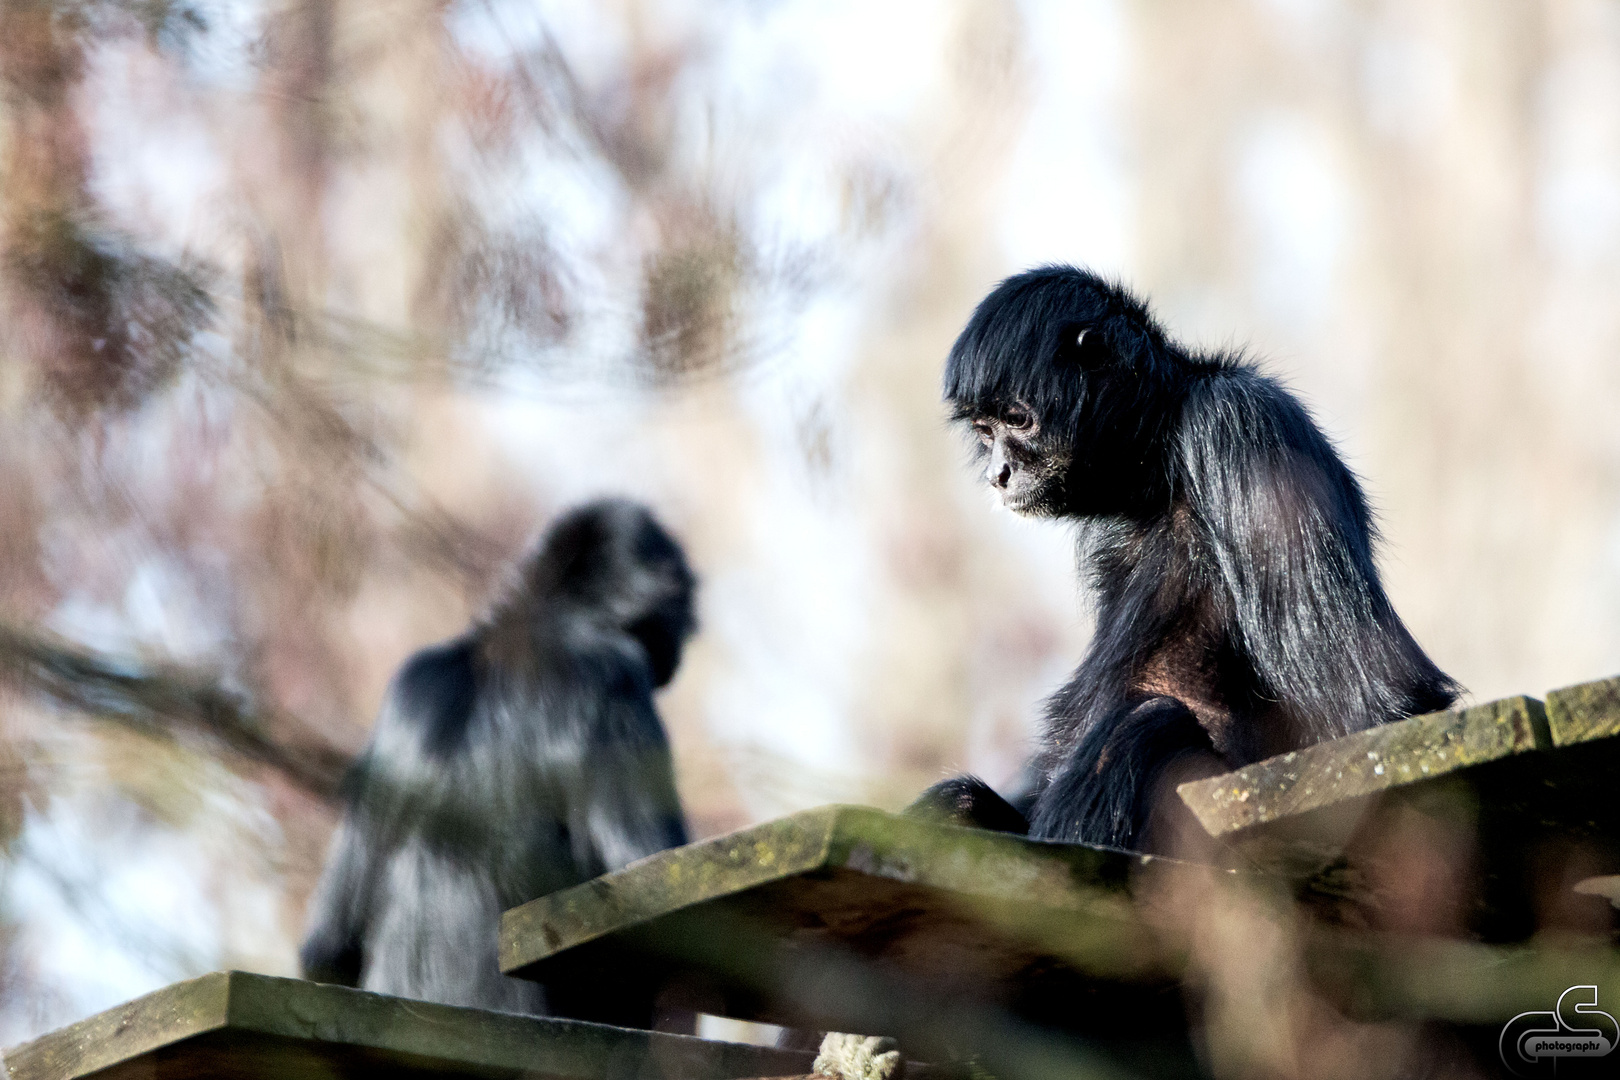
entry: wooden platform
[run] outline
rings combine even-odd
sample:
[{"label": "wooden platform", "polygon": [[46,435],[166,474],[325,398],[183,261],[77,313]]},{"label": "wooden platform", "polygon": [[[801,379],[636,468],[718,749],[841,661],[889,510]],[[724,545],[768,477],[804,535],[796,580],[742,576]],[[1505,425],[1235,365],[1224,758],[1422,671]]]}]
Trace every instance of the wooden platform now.
[{"label": "wooden platform", "polygon": [[[1465,845],[1433,853],[1436,865],[1450,857],[1476,885],[1450,931],[1411,934],[1330,921],[1299,924],[1301,958],[1318,992],[1358,1019],[1437,1022],[1490,1040],[1510,1016],[1547,1008],[1568,985],[1598,985],[1603,1003],[1620,1000],[1620,957],[1609,898],[1620,872],[1620,679],[1410,720],[1182,787],[1182,798],[1244,866],[1217,870],[1115,851],[928,824],[862,807],[825,807],[668,852],[505,913],[500,936],[502,970],[608,999],[630,982],[658,986],[667,1004],[792,1026],[894,1035],[923,1060],[977,1060],[1004,1076],[1086,1074],[1197,1075],[1181,987],[1189,962],[1181,932],[1144,902],[1142,883],[1173,884],[1182,873],[1247,890],[1260,905],[1330,893],[1333,881],[1404,872],[1429,860],[1378,869],[1378,842],[1410,817]],[[596,1025],[459,1009],[267,976],[223,972],[176,985],[5,1052],[9,1078],[360,1077],[742,1078],[805,1074],[811,1056]],[[1611,918],[1598,932],[1527,939],[1549,897],[1580,915]]]},{"label": "wooden platform", "polygon": [[[653,856],[615,873],[505,912],[501,927],[501,967],[508,974],[547,981],[575,979],[622,951],[662,956],[683,969],[701,968],[711,958],[718,969],[733,970],[743,961],[725,941],[760,941],[809,953],[821,951],[873,961],[931,985],[1013,983],[1038,970],[1072,969],[1094,979],[1140,980],[1175,974],[1133,908],[1129,888],[1133,870],[1162,860],[1080,845],[1043,843],[1003,834],[929,824],[865,807],[831,805]],[[777,1021],[793,1019],[731,1000],[727,1015]]]},{"label": "wooden platform", "polygon": [[1564,914],[1595,934],[1616,929],[1601,892],[1572,893],[1574,885],[1620,871],[1620,682],[1618,678],[1553,691],[1544,702],[1519,696],[1463,710],[1424,715],[1269,759],[1232,773],[1182,785],[1178,792],[1206,829],[1257,870],[1352,892],[1385,856],[1374,849],[1408,810],[1430,824],[1436,860],[1471,859],[1468,932],[1494,942],[1519,942],[1546,925],[1547,890],[1556,890]]},{"label": "wooden platform", "polygon": [[218,972],[171,986],[3,1052],[9,1080],[57,1080],[93,1076],[101,1080],[189,1080],[212,1077],[273,1080],[445,1076],[574,1080],[690,1080],[804,1075],[814,1055],[568,1021],[535,1018],[431,1004],[298,980],[235,972]]},{"label": "wooden platform", "polygon": [[568,985],[609,978],[631,966],[659,966],[667,997],[703,1011],[800,1027],[897,1035],[923,1059],[944,1059],[968,1047],[1001,1061],[1077,1050],[1033,1045],[1021,1025],[1036,1025],[1126,1045],[1137,1039],[1164,1043],[1166,1010],[1179,1017],[1181,960],[1142,919],[1132,898],[1132,879],[1146,869],[1174,872],[1174,864],[1126,853],[926,823],[862,807],[830,806],[656,855],[599,879],[510,910],[501,921],[501,965],[508,974]]},{"label": "wooden platform", "polygon": [[[1166,924],[1137,886],[1198,873],[1244,891],[1249,903],[1286,906],[1298,882],[1275,875],[1199,867],[1108,850],[922,823],[861,807],[826,807],[657,855],[616,873],[506,912],[501,933],[502,967],[511,975],[548,980],[610,980],[631,965],[658,969],[676,999],[708,1012],[799,1026],[894,1035],[925,1060],[954,1060],[967,1051],[1005,1075],[1042,1074],[1041,1060],[1075,1070],[1111,1059],[1153,1076],[1194,1075],[1181,982],[1187,971],[1185,928]],[[1474,940],[1300,923],[1298,947],[1317,991],[1351,1015],[1369,1021],[1434,1021],[1488,1037],[1513,1015],[1547,1007],[1569,984],[1597,984],[1606,1000],[1620,1000],[1620,952],[1605,938],[1566,939],[1510,948]],[[1528,712],[1494,706],[1463,720],[1462,746],[1477,747],[1481,717],[1507,730],[1486,746],[1511,747]]]}]

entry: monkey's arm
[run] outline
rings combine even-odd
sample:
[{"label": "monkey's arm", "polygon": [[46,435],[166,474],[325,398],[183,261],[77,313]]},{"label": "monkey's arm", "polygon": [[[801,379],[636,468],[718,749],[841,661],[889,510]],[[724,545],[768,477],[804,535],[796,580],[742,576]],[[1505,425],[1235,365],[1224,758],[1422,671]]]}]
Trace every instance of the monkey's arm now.
[{"label": "monkey's arm", "polygon": [[432,766],[423,745],[445,718],[434,715],[439,703],[431,693],[435,664],[444,650],[424,650],[409,659],[387,689],[368,747],[344,780],[347,807],[330,844],[324,871],[308,905],[306,938],[299,955],[304,978],[358,987],[363,972],[365,937],[384,862],[399,823],[410,819],[410,798]]},{"label": "monkey's arm", "polygon": [[299,953],[302,977],[320,982],[358,987],[363,969],[363,944],[370,893],[374,882],[373,859],[363,823],[354,822],[351,811],[340,823],[334,835],[323,874],[309,902],[307,935]]},{"label": "monkey's arm", "polygon": [[[1101,845],[1125,850],[1169,853],[1175,832],[1181,831],[1177,818],[1188,813],[1173,793],[1174,783],[1199,776],[1219,774],[1228,766],[1214,751],[1208,733],[1182,701],[1162,696],[1122,705],[1116,713],[1087,731],[1039,795],[1031,816],[1030,834],[1037,838]],[[1157,817],[1163,827],[1153,829]]]},{"label": "monkey's arm", "polygon": [[605,694],[587,746],[584,775],[569,812],[571,833],[587,842],[594,860],[605,871],[616,870],[641,857],[687,843],[686,824],[675,784],[673,765],[666,735],[647,691]]}]

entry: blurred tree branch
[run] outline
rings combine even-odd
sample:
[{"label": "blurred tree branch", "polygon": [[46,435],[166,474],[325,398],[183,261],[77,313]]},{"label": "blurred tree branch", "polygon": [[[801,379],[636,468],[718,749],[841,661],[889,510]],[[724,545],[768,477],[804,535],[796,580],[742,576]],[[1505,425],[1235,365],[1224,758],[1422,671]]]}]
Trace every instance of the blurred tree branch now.
[{"label": "blurred tree branch", "polygon": [[203,673],[173,665],[150,664],[102,655],[49,634],[0,623],[0,680],[67,708],[159,738],[197,736],[216,747],[276,771],[301,789],[325,801],[335,801],[350,757],[335,747],[309,739],[282,741],[269,734],[272,727],[300,727],[295,719],[276,724],[237,694]]}]

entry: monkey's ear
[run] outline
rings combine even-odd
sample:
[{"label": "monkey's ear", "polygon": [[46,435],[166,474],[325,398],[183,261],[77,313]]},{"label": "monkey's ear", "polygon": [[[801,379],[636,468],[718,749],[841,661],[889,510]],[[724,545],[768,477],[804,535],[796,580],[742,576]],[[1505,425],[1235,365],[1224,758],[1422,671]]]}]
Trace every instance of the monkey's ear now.
[{"label": "monkey's ear", "polygon": [[1150,321],[1144,321],[1145,317],[1125,311],[1114,311],[1097,323],[1088,339],[1095,336],[1099,339],[1097,343],[1105,354],[1105,361],[1123,369],[1144,373],[1153,368],[1158,352],[1155,342],[1157,335]]},{"label": "monkey's ear", "polygon": [[1103,327],[1076,322],[1064,322],[1059,328],[1055,353],[1058,363],[1078,367],[1084,370],[1094,370],[1107,366],[1112,358],[1112,352]]}]

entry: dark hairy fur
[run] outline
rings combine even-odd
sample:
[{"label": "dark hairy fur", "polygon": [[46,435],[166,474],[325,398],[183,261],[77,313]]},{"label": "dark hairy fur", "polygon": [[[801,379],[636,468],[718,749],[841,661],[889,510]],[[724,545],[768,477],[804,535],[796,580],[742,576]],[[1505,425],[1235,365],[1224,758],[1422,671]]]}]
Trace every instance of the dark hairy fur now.
[{"label": "dark hairy fur", "polygon": [[[546,988],[499,974],[496,929],[502,911],[687,841],[666,737],[652,693],[672,677],[693,624],[694,577],[679,546],[643,507],[613,499],[584,506],[558,520],[523,569],[520,581],[486,618],[458,639],[422,650],[407,660],[387,691],[370,743],[348,777],[347,806],[309,910],[309,930],[299,958],[306,977],[426,1000],[522,1012],[576,1015],[563,988]],[[646,1024],[651,1002],[627,1002],[612,1015],[586,1017]]]},{"label": "dark hairy fur", "polygon": [[1092,645],[1072,678],[1049,701],[1030,835],[1130,847],[1141,842],[1158,774],[1189,754],[1230,767],[1453,703],[1458,688],[1421,650],[1394,611],[1381,585],[1374,560],[1375,529],[1363,490],[1298,399],[1238,355],[1194,353],[1169,340],[1138,298],[1073,266],[1047,266],[1006,279],[980,303],[949,354],[943,389],[957,421],[1006,417],[1015,405],[1034,412],[1038,434],[1009,450],[1013,460],[1069,457],[1067,471],[1043,506],[1083,524],[1082,562],[1095,593],[1097,620]]}]

